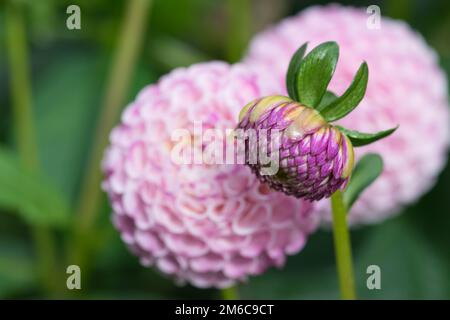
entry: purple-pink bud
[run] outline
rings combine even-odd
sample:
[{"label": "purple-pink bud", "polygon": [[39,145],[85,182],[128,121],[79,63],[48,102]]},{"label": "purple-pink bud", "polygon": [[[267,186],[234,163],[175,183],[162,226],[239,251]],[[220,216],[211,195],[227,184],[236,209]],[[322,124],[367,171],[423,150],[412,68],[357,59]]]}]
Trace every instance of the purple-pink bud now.
[{"label": "purple-pink bud", "polygon": [[[296,197],[311,200],[319,200],[332,194],[337,190],[346,186],[350,177],[354,161],[353,147],[349,139],[335,127],[329,124],[320,114],[317,110],[303,105],[284,96],[271,96],[254,100],[245,106],[240,113],[238,128],[246,131],[255,129],[258,141],[245,140],[246,163],[258,177],[261,181],[266,183],[274,189]],[[278,170],[272,174],[266,174],[266,163],[262,163],[259,153],[256,161],[251,161],[251,152],[267,152],[268,157],[279,162]],[[279,133],[279,145],[274,148],[274,141],[270,139],[262,139],[262,135],[266,134],[274,140],[275,132]],[[275,151],[279,154],[274,157]]]}]

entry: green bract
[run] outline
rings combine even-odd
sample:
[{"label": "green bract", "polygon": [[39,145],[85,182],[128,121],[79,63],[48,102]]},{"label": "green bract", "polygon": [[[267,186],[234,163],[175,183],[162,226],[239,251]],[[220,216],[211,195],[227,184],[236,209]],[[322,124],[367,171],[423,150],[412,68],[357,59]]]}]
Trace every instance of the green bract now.
[{"label": "green bract", "polygon": [[296,73],[299,68],[301,62],[305,53],[307,45],[307,43],[306,43],[298,49],[294,54],[290,61],[286,77],[286,84],[288,93],[290,97],[294,100],[299,101],[298,95],[297,84],[297,73]]},{"label": "green bract", "polygon": [[329,121],[335,121],[343,117],[348,114],[354,109],[355,109],[360,102],[363,98],[366,90],[368,78],[368,68],[366,63],[364,61],[360,67],[357,72],[352,82],[352,83],[342,96],[338,97],[333,101],[329,104],[323,107],[320,111],[323,116]]},{"label": "green bract", "polygon": [[[366,91],[369,73],[367,63],[363,62],[359,68],[351,84],[341,96],[337,96],[327,89],[335,70],[338,61],[339,53],[339,47],[336,42],[326,42],[319,45],[313,49],[305,56],[305,52],[307,47],[307,43],[303,44],[295,53],[290,62],[286,78],[286,83],[289,96],[294,100],[299,102],[306,106],[314,108],[320,113],[327,122],[332,122],[341,119],[355,109],[362,100]],[[354,147],[366,145],[388,136],[395,131],[397,127],[376,133],[363,133],[337,126],[339,130],[348,136]]]},{"label": "green bract", "polygon": [[297,94],[300,102],[307,106],[315,108],[318,106],[324,95],[334,73],[337,64],[339,53],[339,46],[334,42],[325,42],[315,48],[298,63],[298,69],[294,71],[296,74],[296,80]]},{"label": "green bract", "polygon": [[375,133],[364,133],[352,130],[349,130],[341,126],[336,126],[341,132],[347,135],[347,136],[351,141],[353,146],[356,147],[367,145],[388,136],[394,132],[398,127],[399,126],[383,131],[382,131]]},{"label": "green bract", "polygon": [[[351,84],[341,96],[337,96],[332,92],[326,90],[335,71],[339,56],[339,47],[337,43],[330,41],[321,44],[314,48],[305,56],[307,42],[295,52],[290,62],[286,78],[287,91],[290,97],[303,105],[316,109],[327,122],[336,121],[344,117],[354,110],[362,100],[366,91],[369,73],[367,62],[363,62],[356,73]],[[350,207],[362,191],[374,181],[381,174],[383,166],[381,157],[375,154],[371,154],[362,158],[355,168],[344,198],[346,205]],[[375,133],[364,133],[352,130],[339,126],[334,126],[350,140],[354,148],[369,144],[386,137],[393,133],[398,127]]]}]

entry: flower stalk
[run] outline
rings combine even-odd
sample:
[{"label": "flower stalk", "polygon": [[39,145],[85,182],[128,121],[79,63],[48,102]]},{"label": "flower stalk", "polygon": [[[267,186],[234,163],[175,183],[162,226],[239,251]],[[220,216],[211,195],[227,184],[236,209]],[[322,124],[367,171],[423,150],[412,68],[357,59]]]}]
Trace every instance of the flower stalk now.
[{"label": "flower stalk", "polygon": [[347,223],[347,209],[343,199],[342,192],[338,190],[332,195],[331,200],[333,223],[333,230],[334,242],[336,261],[341,297],[344,300],[352,300],[356,299],[354,276],[353,270],[351,246],[350,236]]},{"label": "flower stalk", "polygon": [[118,47],[113,61],[110,75],[106,87],[104,99],[94,137],[86,170],[83,176],[78,204],[74,240],[74,244],[70,243],[72,255],[69,259],[84,267],[89,253],[91,244],[86,239],[94,225],[101,211],[100,207],[102,195],[100,187],[101,178],[100,165],[104,149],[107,144],[110,131],[119,117],[136,64],[152,2],[151,0],[133,0],[128,2],[123,27],[119,39]]},{"label": "flower stalk", "polygon": [[242,54],[244,51],[251,34],[251,1],[247,0],[227,0],[227,6],[229,18],[228,21],[228,29],[226,43],[227,59],[231,62],[238,62]]},{"label": "flower stalk", "polygon": [[[30,72],[25,25],[21,4],[9,1],[6,6],[5,24],[6,26],[6,36],[10,74],[10,85],[12,105],[12,109],[16,143],[18,154],[23,165],[31,170],[35,171],[39,169],[39,158],[35,135],[31,103],[31,87]],[[55,295],[58,291],[58,284],[55,280],[55,276],[57,272],[55,253],[55,248],[51,232],[47,227],[39,226],[32,226],[31,234],[34,241],[37,260],[36,263],[36,269],[38,273],[38,277],[45,291],[50,295]]]},{"label": "flower stalk", "polygon": [[238,288],[237,286],[234,286],[224,289],[221,290],[221,296],[223,300],[238,300],[239,298]]}]

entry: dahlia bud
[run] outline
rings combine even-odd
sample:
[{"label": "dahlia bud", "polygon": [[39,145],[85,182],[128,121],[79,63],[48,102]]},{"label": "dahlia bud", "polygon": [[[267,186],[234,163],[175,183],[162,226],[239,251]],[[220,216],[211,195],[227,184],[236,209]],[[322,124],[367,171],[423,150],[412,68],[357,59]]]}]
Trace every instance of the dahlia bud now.
[{"label": "dahlia bud", "polygon": [[[339,129],[327,123],[317,110],[303,105],[286,97],[280,96],[271,96],[255,100],[250,103],[241,111],[238,128],[246,130],[250,129],[257,130],[279,130],[281,135],[280,148],[271,152],[279,152],[280,168],[276,175],[267,175],[261,174],[261,163],[249,164],[253,172],[264,182],[270,185],[273,189],[278,190],[290,195],[311,200],[319,200],[332,194],[339,188],[344,188],[348,181],[353,167],[354,152],[352,144],[345,134],[341,133]],[[246,150],[250,149],[247,142]]]},{"label": "dahlia bud", "polygon": [[[364,96],[368,79],[368,68],[365,62],[361,65],[348,89],[339,98],[326,90],[334,72],[338,60],[339,48],[335,42],[326,42],[314,48],[307,56],[303,57],[306,50],[306,44],[299,48],[292,58],[287,72],[286,81],[289,97],[279,96],[271,96],[257,99],[249,103],[241,110],[238,128],[244,130],[245,144],[245,162],[262,182],[266,183],[274,189],[296,197],[311,200],[318,200],[330,196],[339,189],[344,189],[348,183],[352,172],[354,161],[353,146],[360,146],[368,144],[387,136],[393,132],[396,128],[372,134],[362,133],[335,126],[329,123],[342,118],[355,109]],[[261,153],[279,161],[278,171],[267,174],[267,163],[263,162]],[[279,138],[278,146],[274,144],[274,138]],[[256,137],[253,141],[250,137]]]},{"label": "dahlia bud", "polygon": [[[244,62],[255,68],[261,78],[273,84],[273,78],[278,79],[274,90],[285,95],[286,87],[284,80],[290,59],[298,46],[307,41],[313,45],[332,39],[340,44],[341,54],[337,68],[328,90],[341,94],[351,80],[359,60],[366,60],[370,68],[370,79],[364,99],[356,111],[339,121],[340,125],[353,127],[357,130],[380,130],[398,123],[401,127],[394,135],[377,143],[355,150],[355,161],[370,153],[378,153],[383,157],[384,168],[380,176],[355,203],[347,218],[351,224],[363,224],[379,222],[402,212],[402,208],[415,202],[435,185],[438,177],[447,162],[450,143],[450,130],[447,80],[444,71],[440,68],[438,56],[420,34],[403,21],[381,17],[381,28],[376,30],[367,29],[367,11],[363,8],[357,8],[335,4],[309,7],[296,15],[288,18],[256,35],[251,41]],[[328,201],[320,201],[318,205],[325,223],[331,223],[331,211]]]}]

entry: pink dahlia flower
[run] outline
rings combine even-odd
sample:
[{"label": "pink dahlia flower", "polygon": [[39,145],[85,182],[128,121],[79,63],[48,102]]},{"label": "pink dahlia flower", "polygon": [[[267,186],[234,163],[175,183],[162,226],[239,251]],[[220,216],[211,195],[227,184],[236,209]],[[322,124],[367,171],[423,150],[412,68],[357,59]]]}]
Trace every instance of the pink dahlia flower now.
[{"label": "pink dahlia flower", "polygon": [[[173,276],[180,282],[188,282],[197,287],[227,287],[238,281],[245,280],[247,276],[260,274],[271,266],[282,266],[287,255],[299,252],[304,245],[308,234],[315,230],[318,223],[317,215],[311,215],[311,205],[280,193],[271,191],[256,178],[245,165],[195,164],[178,164],[172,160],[171,155],[175,142],[170,138],[177,128],[187,128],[196,142],[198,138],[193,131],[194,121],[201,121],[204,129],[209,128],[223,129],[236,127],[240,109],[249,101],[259,96],[272,93],[271,86],[263,86],[256,75],[243,65],[230,66],[219,62],[211,62],[192,66],[186,69],[178,69],[165,76],[156,84],[144,88],[133,103],[127,107],[123,114],[121,123],[113,130],[103,164],[105,179],[103,185],[112,203],[114,224],[120,232],[123,240],[144,266],[154,266],[163,273]],[[206,145],[200,145],[197,150],[204,150]]]},{"label": "pink dahlia flower", "polygon": [[[351,81],[361,61],[367,61],[370,72],[366,95],[358,108],[339,123],[345,126],[365,132],[376,132],[400,124],[399,128],[394,135],[368,146],[356,150],[356,159],[369,152],[379,152],[384,159],[385,167],[381,176],[362,196],[355,204],[350,214],[350,223],[366,223],[378,221],[399,212],[401,207],[414,201],[433,186],[439,173],[446,162],[449,142],[449,120],[447,84],[444,74],[439,68],[435,52],[429,48],[421,36],[411,30],[405,23],[385,18],[381,19],[380,29],[368,29],[367,22],[369,15],[363,10],[335,5],[322,7],[312,7],[297,15],[287,19],[256,36],[250,46],[245,62],[255,67],[261,75],[269,79],[275,76],[278,80],[279,91],[284,92],[284,80],[290,58],[299,46],[308,41],[310,49],[324,41],[336,41],[340,47],[340,59],[329,89],[341,95]],[[325,219],[329,220],[330,216],[327,202],[321,202],[320,206],[325,213]]]}]

